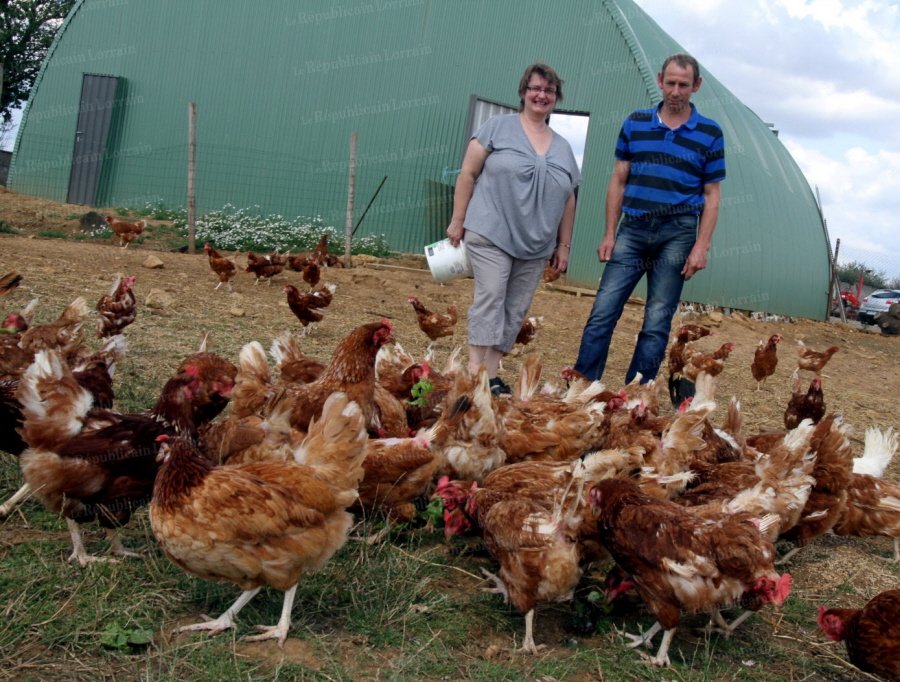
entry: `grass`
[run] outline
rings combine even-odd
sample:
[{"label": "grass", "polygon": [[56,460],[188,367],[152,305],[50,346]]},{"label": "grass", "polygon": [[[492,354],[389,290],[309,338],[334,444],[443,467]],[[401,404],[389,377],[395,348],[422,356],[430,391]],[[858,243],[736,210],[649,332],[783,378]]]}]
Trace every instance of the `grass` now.
[{"label": "grass", "polygon": [[[732,639],[697,632],[707,621],[702,614],[684,616],[670,651],[672,667],[663,671],[650,668],[635,651],[626,649],[619,631],[638,632],[654,622],[635,602],[623,602],[610,613],[595,615],[589,635],[574,632],[575,613],[571,604],[540,604],[535,619],[537,641],[551,648],[536,657],[511,653],[524,633],[524,618],[496,595],[481,594],[480,569],[497,570],[488,556],[445,543],[441,533],[418,528],[395,530],[387,542],[374,546],[350,540],[322,570],[301,580],[293,611],[293,626],[284,651],[272,643],[248,644],[238,641],[258,624],[272,624],[279,618],[283,594],[266,588],[239,614],[236,633],[171,635],[174,627],[222,613],[240,594],[236,585],[204,581],[180,570],[161,553],[150,529],[146,510],[139,511],[124,531],[124,544],[143,556],[116,564],[93,564],[84,569],[65,562],[71,548],[64,521],[30,500],[0,525],[0,594],[4,595],[0,632],[0,677],[23,679],[269,680],[450,679],[485,680],[742,680],[752,682],[801,679],[842,680],[866,679],[843,664],[844,650],[814,634],[816,603],[795,592],[780,612],[765,610],[746,623]],[[139,357],[130,356],[117,373],[117,402],[123,411],[144,410],[155,401],[158,383],[137,369]],[[0,455],[0,494],[4,499],[18,487],[21,478],[14,458]],[[102,553],[108,545],[99,529],[87,527],[87,550]],[[851,585],[840,585],[833,596],[852,592]],[[371,521],[359,533],[372,532]]]},{"label": "grass", "polygon": [[37,233],[38,237],[53,239],[65,239],[69,236],[66,231],[62,230],[50,229],[52,230],[44,230]]},{"label": "grass", "polygon": [[11,226],[4,221],[0,220],[0,233],[7,234],[18,234],[19,230]]},{"label": "grass", "polygon": [[[165,558],[154,541],[145,510],[137,514],[124,532],[125,545],[142,553],[142,558],[81,568],[64,562],[71,548],[64,522],[31,500],[0,526],[1,589],[5,604],[0,624],[0,662],[5,673],[18,678],[55,679],[65,670],[70,679],[108,676],[155,680],[288,679],[306,680],[409,679],[466,679],[492,681],[529,679],[704,680],[857,679],[833,657],[811,656],[817,638],[809,631],[814,605],[792,596],[780,613],[765,611],[751,619],[733,639],[696,633],[706,622],[704,615],[685,616],[671,648],[672,668],[662,671],[652,669],[625,647],[617,630],[636,632],[652,625],[652,618],[625,605],[598,622],[595,634],[585,636],[568,632],[574,614],[569,604],[540,604],[535,621],[538,642],[551,645],[551,653],[532,657],[510,652],[524,631],[524,618],[495,596],[478,592],[480,567],[494,568],[487,556],[450,552],[440,533],[417,529],[394,531],[389,541],[375,546],[352,540],[319,572],[303,578],[296,595],[291,635],[284,651],[272,643],[253,645],[237,641],[258,623],[273,624],[281,613],[282,593],[266,588],[239,614],[236,633],[171,635],[174,626],[200,620],[200,614],[218,615],[234,601],[240,590],[231,584],[206,582],[182,571]],[[0,460],[0,491],[5,497],[17,487],[19,476],[12,457]],[[123,404],[141,408],[153,399],[151,388],[119,392]],[[89,551],[103,553],[107,542],[100,531],[88,529],[85,540]]]}]

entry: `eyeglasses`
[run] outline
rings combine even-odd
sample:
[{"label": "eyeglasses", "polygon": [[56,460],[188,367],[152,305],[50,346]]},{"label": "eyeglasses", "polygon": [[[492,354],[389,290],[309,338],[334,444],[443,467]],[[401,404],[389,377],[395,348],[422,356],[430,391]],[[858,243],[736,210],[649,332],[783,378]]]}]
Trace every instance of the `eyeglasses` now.
[{"label": "eyeglasses", "polygon": [[554,87],[528,86],[526,86],[526,90],[532,93],[543,93],[547,95],[556,96],[557,94],[557,89]]}]

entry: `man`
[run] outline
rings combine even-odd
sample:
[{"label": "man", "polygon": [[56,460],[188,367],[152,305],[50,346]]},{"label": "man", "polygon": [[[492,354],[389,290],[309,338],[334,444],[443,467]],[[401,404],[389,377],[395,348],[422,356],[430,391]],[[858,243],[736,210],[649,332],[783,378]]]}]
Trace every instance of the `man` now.
[{"label": "man", "polygon": [[596,299],[584,329],[575,369],[591,380],[599,379],[604,370],[613,331],[627,300],[642,276],[647,274],[647,299],[643,324],[625,380],[630,383],[639,372],[644,383],[655,378],[665,354],[672,318],[678,306],[684,281],[705,268],[719,209],[720,183],[725,177],[724,138],[718,123],[699,114],[689,98],[699,90],[702,81],[697,61],[687,54],[676,54],[666,59],[657,78],[663,100],[657,107],[633,112],[623,124],[615,150],[616,161],[607,191],[605,234],[597,250],[600,262],[608,262],[602,275]]}]

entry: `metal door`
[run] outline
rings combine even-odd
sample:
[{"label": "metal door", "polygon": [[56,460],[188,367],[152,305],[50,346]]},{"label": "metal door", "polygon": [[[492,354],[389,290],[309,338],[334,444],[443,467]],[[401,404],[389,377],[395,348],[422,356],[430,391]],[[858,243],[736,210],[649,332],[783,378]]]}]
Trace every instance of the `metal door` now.
[{"label": "metal door", "polygon": [[116,76],[89,74],[83,74],[80,102],[67,197],[67,202],[75,204],[95,205],[100,176],[107,150],[107,141],[119,80]]}]

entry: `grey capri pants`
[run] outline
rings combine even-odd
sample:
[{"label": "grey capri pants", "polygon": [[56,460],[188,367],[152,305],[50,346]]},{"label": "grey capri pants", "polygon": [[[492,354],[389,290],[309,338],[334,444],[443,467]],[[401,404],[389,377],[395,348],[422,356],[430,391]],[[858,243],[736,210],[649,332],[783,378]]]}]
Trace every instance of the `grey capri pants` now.
[{"label": "grey capri pants", "polygon": [[473,271],[475,283],[473,303],[468,312],[468,341],[470,345],[490,347],[507,354],[512,348],[531,303],[546,264],[546,259],[541,258],[528,260],[514,258],[481,235],[467,230],[464,237],[468,258]]}]

